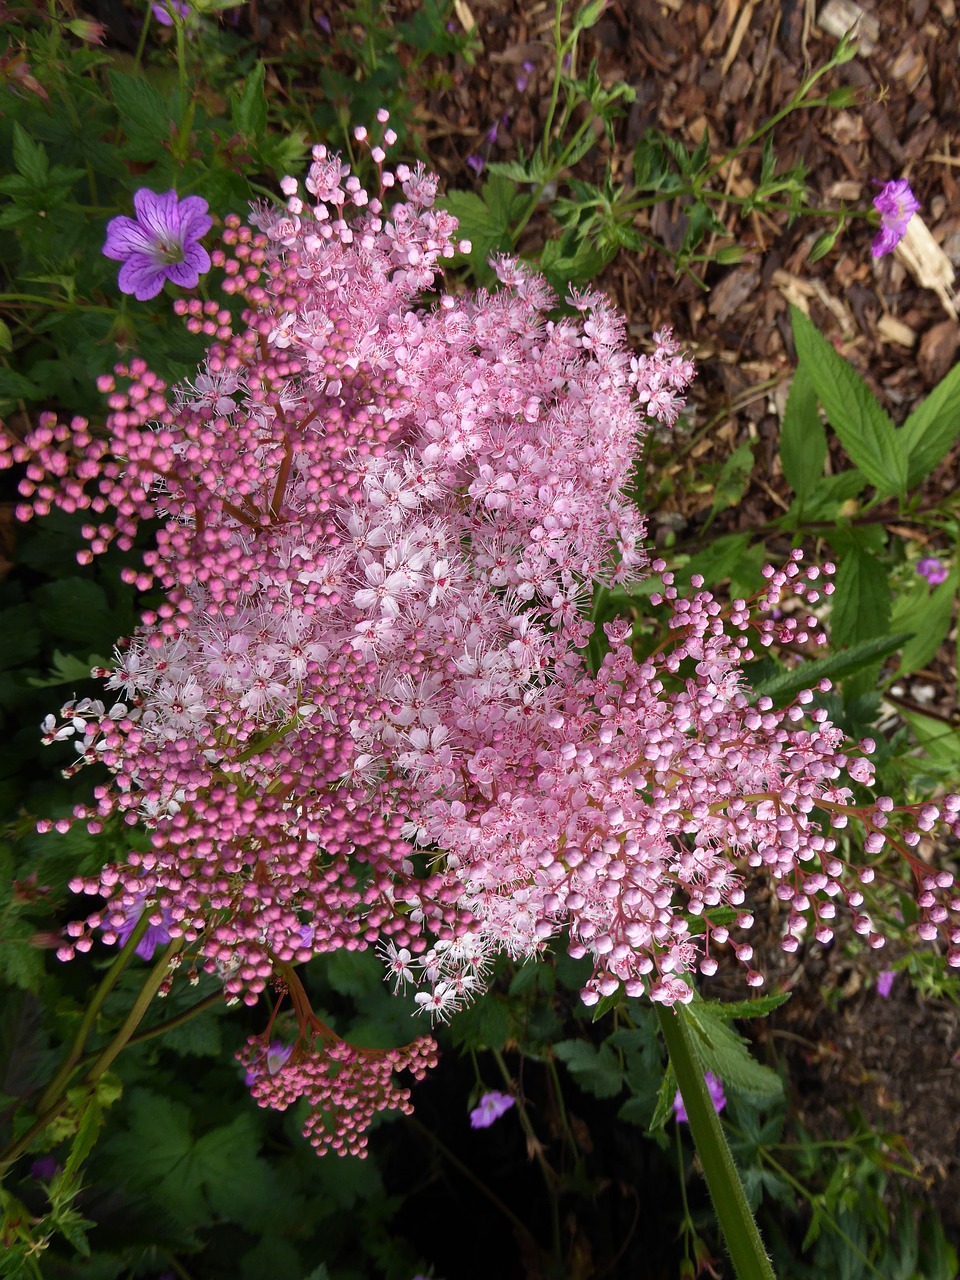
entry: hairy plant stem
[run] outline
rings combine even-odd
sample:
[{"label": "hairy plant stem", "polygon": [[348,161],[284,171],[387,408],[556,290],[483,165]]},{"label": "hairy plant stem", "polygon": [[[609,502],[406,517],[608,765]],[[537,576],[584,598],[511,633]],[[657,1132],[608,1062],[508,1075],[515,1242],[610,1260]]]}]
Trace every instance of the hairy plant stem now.
[{"label": "hairy plant stem", "polygon": [[718,1221],[738,1280],[775,1280],[775,1275],[747,1201],[742,1183],[704,1079],[704,1074],[696,1053],[685,1007],[679,1004],[669,1009],[657,1003],[656,1012],[688,1117],[689,1125]]}]

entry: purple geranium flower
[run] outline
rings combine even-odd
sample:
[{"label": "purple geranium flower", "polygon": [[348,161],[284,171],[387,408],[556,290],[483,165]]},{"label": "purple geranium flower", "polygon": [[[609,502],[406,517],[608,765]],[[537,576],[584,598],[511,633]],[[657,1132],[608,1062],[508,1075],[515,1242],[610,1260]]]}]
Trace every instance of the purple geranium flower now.
[{"label": "purple geranium flower", "polygon": [[931,586],[936,586],[942,584],[948,576],[948,571],[941,561],[935,557],[927,557],[918,561],[916,567],[917,574],[927,579]]},{"label": "purple geranium flower", "polygon": [[[148,963],[152,958],[157,947],[165,945],[171,941],[171,935],[168,928],[172,918],[168,908],[161,908],[162,921],[158,926],[151,922],[135,948],[135,953]],[[117,931],[118,945],[122,947],[126,943],[144,912],[146,899],[142,897],[127,909],[125,922]],[[149,910],[153,912],[155,908],[150,906]]]},{"label": "purple geranium flower", "polygon": [[470,1112],[470,1124],[475,1129],[487,1128],[514,1106],[514,1097],[498,1091],[491,1091],[486,1093],[481,1097],[479,1105]]},{"label": "purple geranium flower", "polygon": [[874,208],[881,214],[881,229],[871,245],[872,257],[877,258],[893,251],[904,235],[910,218],[921,208],[906,179],[901,179],[886,183],[873,201]]},{"label": "purple geranium flower", "polygon": [[879,996],[885,999],[889,997],[895,977],[895,970],[888,969],[881,972],[878,976],[876,983],[876,991]]},{"label": "purple geranium flower", "polygon": [[174,190],[159,195],[143,187],[134,196],[135,219],[120,215],[109,222],[103,252],[105,256],[123,262],[118,280],[121,291],[134,294],[141,302],[159,294],[166,279],[185,288],[195,288],[201,275],[210,270],[210,257],[199,241],[212,225],[206,201],[196,195],[179,200]]},{"label": "purple geranium flower", "polygon": [[[726,1106],[726,1100],[721,1081],[708,1071],[704,1078],[707,1088],[715,1109],[719,1113]],[[688,1123],[688,1117],[681,1094],[678,1089],[673,1102],[673,1111],[678,1122]]]},{"label": "purple geranium flower", "polygon": [[151,6],[154,17],[163,25],[174,26],[174,14],[181,18],[185,18],[190,12],[189,5],[182,0],[162,0],[162,3],[155,3]]}]

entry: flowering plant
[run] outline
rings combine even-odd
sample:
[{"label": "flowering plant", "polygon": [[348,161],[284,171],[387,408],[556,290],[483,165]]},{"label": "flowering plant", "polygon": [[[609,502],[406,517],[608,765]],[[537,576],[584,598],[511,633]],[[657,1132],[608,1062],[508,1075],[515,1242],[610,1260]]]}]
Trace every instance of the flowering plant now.
[{"label": "flowering plant", "polygon": [[[939,821],[960,835],[960,797],[913,807],[860,797],[873,780],[869,739],[849,748],[817,698],[827,679],[785,701],[751,691],[748,665],[770,644],[815,647],[824,639],[814,608],[832,593],[832,567],[768,566],[762,592],[724,607],[695,576],[689,599],[643,548],[644,522],[626,494],[648,424],[673,424],[694,369],[665,330],[642,357],[625,350],[622,320],[599,292],[570,290],[563,314],[545,280],[513,258],[495,260],[499,289],[421,300],[459,248],[456,219],[434,206],[438,180],[420,167],[384,168],[384,146],[370,146],[381,189],[372,197],[339,157],[318,146],[304,185],[284,179],[285,209],[257,206],[252,230],[231,217],[211,263],[222,270],[225,302],[177,301],[188,329],[211,340],[203,370],[172,391],[139,359],[100,381],[111,410],[105,433],[49,415],[1,461],[25,466],[20,517],[61,509],[89,513],[83,562],[113,545],[130,552],[143,521],[159,521],[156,545],[126,580],[164,596],[100,674],[116,702],[72,701],[44,725],[47,741],[73,741],[80,766],[101,763],[112,777],[74,817],[95,833],[115,815],[149,829],[151,845],[70,886],[104,902],[68,929],[60,958],[91,949],[95,933],[146,954],[163,945],[154,987],[166,991],[183,960],[217,978],[229,1003],[253,1004],[272,983],[292,1004],[297,1038],[278,1052],[271,1024],[240,1053],[255,1099],[278,1110],[306,1096],[305,1134],[318,1151],[362,1154],[375,1112],[410,1107],[395,1071],[421,1077],[437,1053],[429,1035],[385,1051],[350,1046],[312,1008],[296,966],[339,949],[379,948],[396,987],[414,983],[421,1012],[445,1020],[485,990],[495,957],[538,958],[553,938],[592,963],[584,1003],[645,994],[664,1008],[687,1005],[728,944],[753,987],[763,982],[747,940],[753,874],[768,876],[785,913],[782,947],[796,951],[805,932],[829,942],[840,901],[872,947],[884,942],[861,893],[895,848],[918,880],[921,938],[948,934],[950,964],[960,964],[954,881],[911,852]],[[594,631],[585,610],[598,584],[630,588],[651,571],[661,576],[649,604],[664,613],[665,640],[653,649],[634,648],[626,621],[605,624],[608,652],[592,671],[583,652]],[[167,230],[197,272],[201,210],[141,191],[136,235],[125,223],[107,236],[115,255]],[[128,282],[156,294],[172,263],[137,263]],[[865,827],[864,858],[838,838],[853,817]]]}]

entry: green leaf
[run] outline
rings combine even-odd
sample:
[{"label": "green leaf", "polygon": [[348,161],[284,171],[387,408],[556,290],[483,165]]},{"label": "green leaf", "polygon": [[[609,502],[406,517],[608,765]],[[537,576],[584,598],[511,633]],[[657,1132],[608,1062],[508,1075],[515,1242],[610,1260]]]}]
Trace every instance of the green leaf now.
[{"label": "green leaf", "polygon": [[49,166],[46,150],[42,144],[34,142],[16,119],[13,124],[13,158],[16,169],[34,188],[43,188],[46,184]]},{"label": "green leaf", "polygon": [[830,621],[830,634],[834,644],[843,646],[887,636],[890,630],[891,610],[891,594],[887,571],[876,557],[855,547],[843,560],[836,577]]},{"label": "green leaf", "polygon": [[112,95],[123,129],[128,141],[123,150],[135,159],[150,160],[161,154],[169,135],[170,113],[162,96],[150,81],[142,76],[131,76],[111,69],[108,73]]},{"label": "green leaf", "polygon": [[850,364],[841,357],[798,307],[791,306],[791,316],[794,338],[800,363],[804,364],[829,421],[850,459],[876,489],[879,496],[904,494],[907,483],[907,459],[905,446],[891,419]]},{"label": "green leaf", "polygon": [[900,596],[894,605],[891,617],[891,625],[894,630],[910,628],[915,634],[904,646],[897,675],[905,675],[923,668],[935,655],[948,634],[953,615],[957,589],[960,584],[960,572],[955,567],[946,580],[931,592],[925,581],[920,579],[913,590]]},{"label": "green leaf", "polygon": [[248,139],[258,140],[266,130],[267,118],[267,104],[264,92],[265,64],[261,61],[257,61],[252,72],[246,78],[241,94],[232,96],[231,105],[231,118],[238,132]]},{"label": "green leaf", "polygon": [[764,695],[779,699],[788,698],[806,688],[815,688],[819,681],[825,678],[835,681],[865,668],[895,652],[911,638],[909,632],[872,638],[858,643],[845,650],[817,660],[804,662],[792,669],[767,678],[754,686],[754,692],[760,696]]},{"label": "green leaf", "polygon": [[946,454],[960,434],[960,363],[950,371],[906,420],[899,433],[908,457],[907,483],[909,487],[915,486],[931,472]]},{"label": "green leaf", "polygon": [[827,453],[827,438],[820,417],[816,390],[805,364],[801,362],[794,375],[785,408],[780,437],[780,454],[784,476],[802,504],[814,489],[822,476]]},{"label": "green leaf", "polygon": [[900,715],[910,728],[927,755],[936,763],[952,773],[955,778],[960,772],[960,730],[937,719],[901,709]]},{"label": "green leaf", "polygon": [[26,683],[32,687],[42,688],[74,683],[91,678],[92,667],[110,665],[107,660],[98,655],[93,655],[86,661],[72,654],[64,653],[58,649],[54,651],[52,667],[45,677],[26,677]]},{"label": "green leaf", "polygon": [[771,993],[751,999],[736,1001],[703,1001],[699,1006],[707,1009],[710,1013],[728,1020],[746,1018],[763,1017],[784,1004],[790,999],[792,992]]},{"label": "green leaf", "polygon": [[458,219],[460,236],[471,241],[470,259],[479,277],[487,279],[492,275],[487,261],[492,254],[509,251],[511,247],[510,230],[513,208],[517,193],[513,184],[507,179],[494,175],[484,185],[481,196],[473,192],[457,191],[448,192],[444,198],[444,207]]},{"label": "green leaf", "polygon": [[566,1040],[554,1045],[554,1052],[565,1064],[579,1086],[598,1098],[613,1097],[623,1089],[624,1080],[616,1055],[608,1044],[603,1043],[598,1050],[593,1044],[583,1040]]},{"label": "green leaf", "polygon": [[770,1069],[758,1063],[751,1055],[746,1042],[705,1002],[695,1001],[686,1007],[685,1012],[691,1030],[694,1034],[695,1047],[704,1072],[710,1071],[731,1091],[745,1094],[757,1101],[772,1101],[781,1096],[783,1087],[780,1078]]},{"label": "green leaf", "polygon": [[40,653],[41,635],[36,612],[32,606],[20,603],[0,612],[0,669],[11,668],[23,665]]},{"label": "green leaf", "polygon": [[40,587],[32,594],[40,620],[53,638],[67,641],[79,648],[109,646],[117,637],[117,618],[110,608],[103,588],[96,583],[83,578],[63,578]]},{"label": "green leaf", "polygon": [[707,525],[723,509],[736,505],[742,498],[747,488],[754,465],[753,450],[755,446],[755,441],[747,441],[736,449],[725,462],[717,478],[714,494],[714,499],[707,520]]},{"label": "green leaf", "polygon": [[652,1135],[662,1128],[673,1113],[673,1105],[678,1089],[675,1073],[672,1063],[668,1063],[666,1072],[659,1090],[653,1114],[649,1121],[648,1130]]},{"label": "green leaf", "polygon": [[0,319],[0,351],[9,352],[13,351],[12,336],[9,327],[6,322]]}]

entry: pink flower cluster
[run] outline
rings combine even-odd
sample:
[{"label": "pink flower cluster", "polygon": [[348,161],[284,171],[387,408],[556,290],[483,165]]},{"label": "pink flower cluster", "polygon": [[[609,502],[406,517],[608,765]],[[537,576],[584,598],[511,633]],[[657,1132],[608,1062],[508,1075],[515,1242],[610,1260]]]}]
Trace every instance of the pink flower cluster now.
[{"label": "pink flower cluster", "polygon": [[[813,608],[831,584],[791,559],[756,601],[724,607],[697,583],[689,600],[663,575],[669,639],[646,659],[635,658],[624,624],[608,626],[610,653],[594,675],[582,655],[593,629],[585,613],[598,584],[629,586],[648,571],[643,522],[626,495],[648,422],[673,423],[694,370],[665,331],[640,358],[625,349],[622,319],[599,293],[571,293],[562,315],[545,281],[518,261],[498,261],[499,289],[423,298],[457,250],[455,219],[435,207],[437,179],[420,168],[383,169],[384,149],[371,146],[382,190],[372,198],[338,157],[317,146],[304,188],[284,179],[285,209],[256,209],[254,231],[231,218],[213,262],[244,309],[239,323],[219,301],[176,303],[189,328],[211,339],[206,363],[192,383],[171,391],[139,360],[102,384],[111,410],[104,430],[47,415],[25,441],[7,446],[0,464],[24,466],[22,518],[60,508],[88,513],[86,560],[113,543],[128,551],[143,520],[160,523],[155,546],[127,580],[167,593],[102,675],[117,701],[71,703],[43,725],[47,741],[73,740],[80,764],[101,761],[112,777],[76,815],[95,829],[114,814],[152,830],[152,845],[72,887],[107,902],[70,928],[61,956],[124,937],[134,913],[194,950],[231,999],[252,1003],[276,979],[293,991],[295,966],[332,949],[379,946],[396,985],[416,984],[419,1008],[443,1019],[484,988],[494,956],[536,957],[553,937],[594,961],[586,1002],[623,990],[669,1003],[691,999],[691,973],[714,971],[716,947],[730,944],[755,986],[746,898],[752,868],[771,877],[784,910],[784,948],[794,950],[807,929],[826,941],[840,900],[872,946],[883,942],[857,886],[875,873],[820,825],[863,822],[869,859],[881,853],[893,802],[855,804],[850,781],[870,785],[869,742],[852,753],[808,693],[784,707],[751,697],[741,670],[756,645],[821,641]],[[319,1033],[301,987],[295,1003],[302,1034],[295,1053],[270,1068],[265,1040],[243,1056],[259,1100],[279,1107],[306,1093],[315,1109],[309,1132],[318,1149],[359,1150],[373,1109],[407,1104],[389,1076],[401,1064],[418,1073],[434,1052],[426,1041],[374,1058]],[[923,937],[950,929],[951,963],[960,963],[952,882],[910,852],[941,816],[960,835],[960,797],[903,813],[914,825],[891,840],[920,881]]]},{"label": "pink flower cluster", "polygon": [[396,1086],[393,1075],[407,1069],[418,1082],[436,1063],[436,1042],[424,1035],[401,1049],[378,1050],[357,1048],[339,1040],[309,1050],[299,1045],[275,1054],[262,1037],[252,1037],[238,1056],[245,1068],[252,1095],[261,1107],[282,1111],[304,1096],[311,1108],[302,1132],[320,1156],[331,1150],[340,1155],[365,1156],[367,1148],[367,1130],[376,1113],[390,1109],[411,1115],[410,1091]]}]

